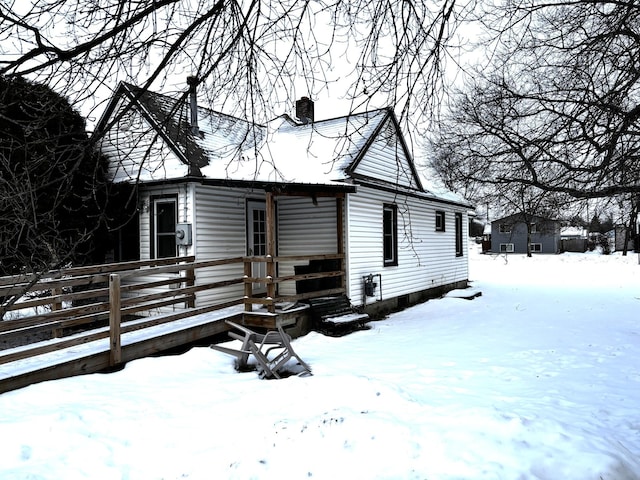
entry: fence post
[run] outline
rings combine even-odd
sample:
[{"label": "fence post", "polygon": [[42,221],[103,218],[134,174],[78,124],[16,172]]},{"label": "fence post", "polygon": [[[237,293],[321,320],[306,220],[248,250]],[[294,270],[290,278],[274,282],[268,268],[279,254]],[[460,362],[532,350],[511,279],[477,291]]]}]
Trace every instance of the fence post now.
[{"label": "fence post", "polygon": [[[50,293],[53,298],[51,305],[51,311],[57,311],[62,310],[63,306],[61,299],[59,297],[63,292],[62,288],[58,287],[54,287],[56,288],[52,288]],[[62,337],[62,329],[60,328],[53,329],[53,334],[54,338],[58,338]]]},{"label": "fence post", "polygon": [[[195,286],[195,269],[192,267],[186,270],[185,282],[187,287],[191,287]],[[190,293],[187,302],[187,308],[195,308],[195,293]]]},{"label": "fence post", "polygon": [[245,301],[244,310],[248,312],[252,312],[252,304],[248,300],[252,298],[253,293],[252,288],[252,283],[250,279],[252,275],[252,264],[250,260],[245,256],[244,263],[244,293]]},{"label": "fence post", "polygon": [[110,336],[110,365],[113,366],[122,362],[121,349],[121,335],[120,331],[121,323],[121,303],[120,276],[117,274],[111,274],[109,277],[109,300],[110,314],[109,318]]},{"label": "fence post", "polygon": [[58,287],[55,287],[51,289],[51,295],[53,299],[51,306],[51,310],[53,311],[57,311],[62,309],[62,302],[59,296],[63,293],[62,288]]},{"label": "fence post", "polygon": [[276,278],[276,264],[273,257],[269,254],[266,267],[268,280],[267,287],[267,296],[271,299],[271,303],[267,304],[267,308],[270,313],[275,313],[276,284],[272,281]]}]

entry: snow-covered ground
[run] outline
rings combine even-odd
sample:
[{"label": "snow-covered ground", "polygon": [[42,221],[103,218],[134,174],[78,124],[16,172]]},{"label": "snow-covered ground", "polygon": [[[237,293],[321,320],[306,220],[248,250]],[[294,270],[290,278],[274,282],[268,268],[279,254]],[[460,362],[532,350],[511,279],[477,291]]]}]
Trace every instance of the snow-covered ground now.
[{"label": "snow-covered ground", "polygon": [[452,297],[430,301],[372,324],[372,329],[335,339],[314,333],[294,341],[295,350],[313,367],[314,376],[261,381],[255,372],[235,373],[231,357],[207,348],[196,348],[183,355],[132,361],[123,371],[48,382],[0,395],[0,479],[333,479],[640,479],[640,267],[637,255],[566,254],[558,256],[483,256],[471,251],[471,280],[483,295],[471,301]]}]

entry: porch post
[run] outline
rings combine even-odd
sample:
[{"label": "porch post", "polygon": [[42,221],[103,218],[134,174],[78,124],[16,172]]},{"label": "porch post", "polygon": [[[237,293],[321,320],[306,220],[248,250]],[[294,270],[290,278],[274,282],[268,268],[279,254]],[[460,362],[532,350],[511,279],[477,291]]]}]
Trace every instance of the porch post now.
[{"label": "porch post", "polygon": [[[267,291],[267,297],[275,300],[276,292],[276,284],[272,281],[276,276],[276,264],[274,260],[276,255],[276,226],[275,203],[275,198],[272,192],[266,192],[266,255],[270,257],[266,264],[266,269],[267,277],[271,279],[266,283]],[[275,312],[275,304],[271,303],[268,307],[269,312]]]},{"label": "porch post", "polygon": [[[344,254],[345,250],[344,240],[345,242],[344,233],[344,195],[336,196],[336,216],[337,248],[337,254]],[[340,278],[341,280],[341,287],[345,287],[345,283],[346,279],[345,275],[346,265],[345,259],[342,259],[340,263],[341,267],[340,268],[343,274]]]}]

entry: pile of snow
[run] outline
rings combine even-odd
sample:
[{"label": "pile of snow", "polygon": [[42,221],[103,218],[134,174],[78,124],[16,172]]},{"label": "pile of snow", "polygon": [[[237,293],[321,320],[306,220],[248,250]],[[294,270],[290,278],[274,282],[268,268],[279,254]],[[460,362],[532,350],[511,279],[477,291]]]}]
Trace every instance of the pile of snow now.
[{"label": "pile of snow", "polygon": [[373,323],[371,329],[337,339],[314,333],[294,341],[296,352],[312,366],[314,376],[261,381],[255,372],[235,373],[231,357],[207,348],[196,348],[181,356],[141,359],[112,374],[98,374],[44,383],[0,395],[0,479],[268,479],[272,478],[369,479],[640,479],[640,321],[640,268],[636,255],[567,254],[556,256],[484,256],[471,253],[471,280],[482,295],[472,300],[450,297],[434,300]]}]

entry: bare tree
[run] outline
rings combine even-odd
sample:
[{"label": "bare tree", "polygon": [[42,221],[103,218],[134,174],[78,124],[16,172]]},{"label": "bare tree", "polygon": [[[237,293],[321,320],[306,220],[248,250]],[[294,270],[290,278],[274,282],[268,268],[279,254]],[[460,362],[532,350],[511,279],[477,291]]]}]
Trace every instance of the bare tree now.
[{"label": "bare tree", "polygon": [[167,89],[178,76],[181,90],[186,75],[197,76],[202,94],[208,95],[210,105],[253,120],[264,121],[282,113],[296,93],[315,96],[333,88],[336,95],[350,100],[353,110],[373,100],[397,107],[406,121],[413,114],[429,114],[438,103],[444,61],[451,50],[455,27],[471,10],[473,0],[441,0],[437,2],[380,2],[369,0],[318,2],[283,0],[273,2],[225,0],[159,0],[155,2],[110,0],[45,0],[34,2],[16,1],[0,8],[0,74],[34,76],[77,101],[85,101],[103,90],[113,90],[121,79],[140,86]]},{"label": "bare tree", "polygon": [[507,0],[493,10],[483,10],[482,21],[491,34],[494,55],[489,68],[475,72],[464,93],[460,96],[440,137],[451,144],[462,143],[450,167],[458,178],[502,184],[512,182],[552,192],[565,193],[577,198],[595,198],[640,192],[640,64],[640,6],[632,1],[527,2],[516,0]]}]

